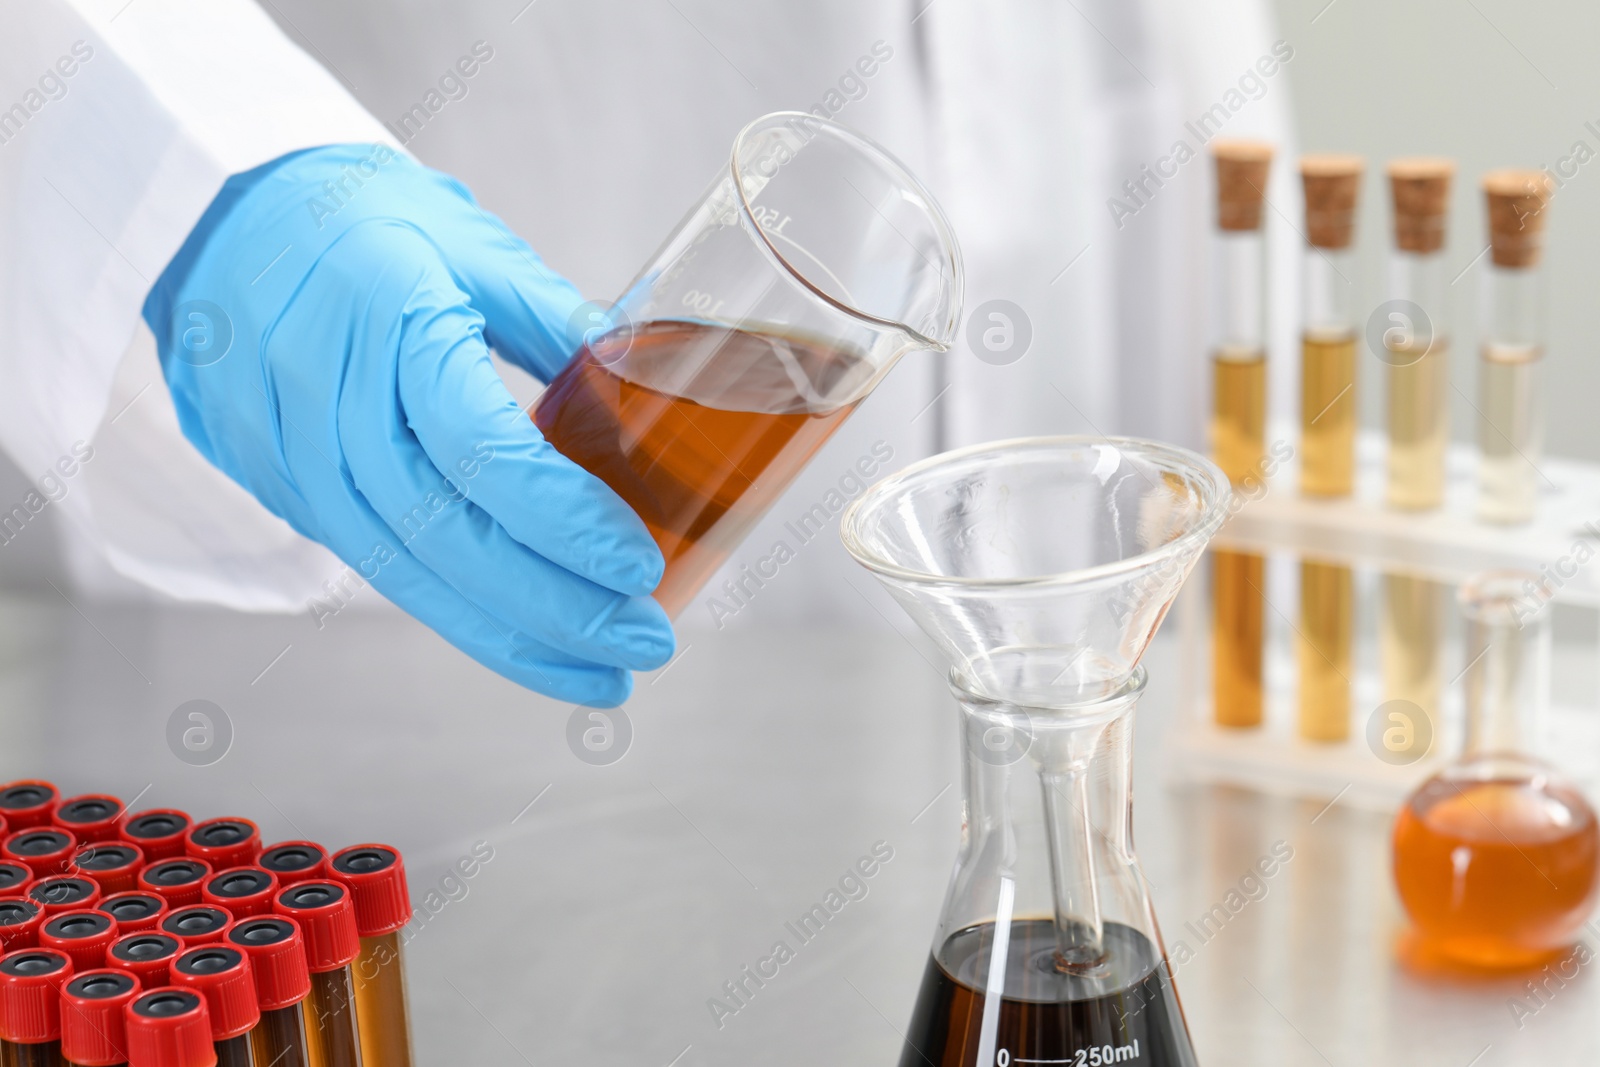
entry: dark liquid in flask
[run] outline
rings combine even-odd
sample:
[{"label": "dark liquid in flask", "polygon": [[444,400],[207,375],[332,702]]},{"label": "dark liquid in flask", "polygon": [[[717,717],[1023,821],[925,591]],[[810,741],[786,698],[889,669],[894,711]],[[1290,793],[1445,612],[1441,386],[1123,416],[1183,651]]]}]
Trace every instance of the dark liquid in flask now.
[{"label": "dark liquid in flask", "polygon": [[1103,975],[1090,979],[1061,974],[1054,969],[1055,934],[1050,920],[1030,919],[1012,922],[1006,960],[1005,992],[989,1025],[993,1033],[991,1058],[979,1063],[980,1051],[986,1049],[986,995],[996,925],[988,923],[965,928],[950,937],[927,966],[899,1067],[1030,1067],[1037,1064],[1083,1067],[1128,1064],[1138,1067],[1195,1067],[1195,1058],[1167,965],[1147,937],[1125,925],[1108,922],[1103,930],[1108,956]]},{"label": "dark liquid in flask", "polygon": [[667,570],[654,596],[672,616],[679,613],[858,403],[873,370],[861,355],[799,337],[676,320],[659,320],[616,330],[588,344],[556,377],[534,406],[533,419],[555,448],[604,481],[641,516],[663,553]]}]

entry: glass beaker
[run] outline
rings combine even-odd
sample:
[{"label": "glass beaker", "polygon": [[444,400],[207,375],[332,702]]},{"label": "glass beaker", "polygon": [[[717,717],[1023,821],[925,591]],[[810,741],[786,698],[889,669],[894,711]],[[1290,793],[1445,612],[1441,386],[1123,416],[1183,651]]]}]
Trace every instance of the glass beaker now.
[{"label": "glass beaker", "polygon": [[1576,940],[1600,895],[1600,826],[1589,802],[1554,766],[1530,754],[1549,698],[1551,641],[1548,588],[1537,573],[1510,570],[1484,573],[1463,585],[1458,596],[1466,623],[1464,682],[1467,730],[1464,756],[1419,786],[1399,812],[1393,831],[1393,869],[1398,894],[1420,937],[1418,960],[1436,956],[1448,962],[1498,970],[1531,967],[1560,954]]},{"label": "glass beaker", "polygon": [[1131,745],[1134,708],[1146,681],[1140,659],[1198,556],[1225,517],[1232,490],[1220,469],[1188,451],[1140,440],[1061,437],[998,442],[936,456],[874,485],[846,512],[841,531],[846,545],[944,651],[961,713],[964,805],[962,842],[901,1060],[902,1066],[1001,1067],[1013,1063],[1192,1065],[1195,1061],[1131,833]]},{"label": "glass beaker", "polygon": [[834,431],[906,351],[949,348],[961,313],[962,271],[958,246],[937,203],[896,159],[857,132],[809,114],[782,112],[756,119],[737,136],[728,166],[610,310],[576,324],[583,345],[535,403],[531,416],[555,448],[606,482],[641,516],[666,557],[665,575],[654,595],[671,616],[680,612]]}]

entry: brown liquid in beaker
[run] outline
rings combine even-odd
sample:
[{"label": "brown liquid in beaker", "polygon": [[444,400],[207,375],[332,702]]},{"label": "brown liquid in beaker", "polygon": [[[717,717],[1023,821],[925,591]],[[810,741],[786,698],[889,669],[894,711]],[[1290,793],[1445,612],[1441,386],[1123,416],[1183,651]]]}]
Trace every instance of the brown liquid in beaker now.
[{"label": "brown liquid in beaker", "polygon": [[1399,895],[1428,947],[1458,962],[1487,967],[1517,967],[1536,964],[1572,944],[1593,907],[1600,880],[1600,833],[1593,810],[1573,788],[1531,779],[1461,780],[1434,778],[1416,792],[1396,820],[1393,842],[1395,879]]},{"label": "brown liquid in beaker", "polygon": [[641,516],[666,558],[665,574],[654,595],[670,615],[677,615],[856,406],[873,372],[870,363],[858,354],[790,336],[663,319],[615,331],[587,345],[552,382],[533,407],[534,422],[560,452],[603,480]]},{"label": "brown liquid in beaker", "polygon": [[[1110,973],[1101,983],[1111,991],[1073,995],[1074,979],[1055,971],[1056,941],[1054,923],[1046,918],[1012,921],[1006,960],[1005,992],[991,1020],[984,992],[996,930],[993,922],[968,927],[953,934],[927,966],[900,1060],[900,1067],[988,1067],[994,1065],[1059,1064],[1068,1067],[1108,1067],[1122,1062],[1142,1067],[1196,1067],[1187,1030],[1166,963],[1143,934],[1122,924],[1106,923],[1104,931]],[[982,1052],[994,1057],[979,1063]]]}]

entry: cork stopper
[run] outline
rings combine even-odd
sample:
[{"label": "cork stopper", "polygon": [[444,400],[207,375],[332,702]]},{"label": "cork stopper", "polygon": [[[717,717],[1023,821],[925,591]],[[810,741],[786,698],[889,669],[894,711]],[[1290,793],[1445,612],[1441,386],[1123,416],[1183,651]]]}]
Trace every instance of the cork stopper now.
[{"label": "cork stopper", "polygon": [[1354,232],[1355,207],[1364,165],[1362,157],[1351,155],[1326,154],[1302,156],[1300,163],[1304,192],[1307,239],[1312,246],[1331,249],[1341,249],[1350,246]]},{"label": "cork stopper", "polygon": [[1455,168],[1453,160],[1441,158],[1408,158],[1392,160],[1387,167],[1393,203],[1395,244],[1401,251],[1432,254],[1442,248],[1445,235],[1451,181]]},{"label": "cork stopper", "polygon": [[1483,179],[1483,187],[1487,197],[1489,224],[1493,262],[1497,267],[1528,268],[1538,265],[1541,255],[1547,205],[1554,191],[1551,179],[1543,171],[1506,169],[1489,172]]},{"label": "cork stopper", "polygon": [[1260,228],[1265,189],[1273,153],[1273,145],[1259,141],[1236,139],[1219,139],[1212,142],[1211,150],[1215,163],[1217,194],[1217,225],[1223,231],[1253,231]]}]

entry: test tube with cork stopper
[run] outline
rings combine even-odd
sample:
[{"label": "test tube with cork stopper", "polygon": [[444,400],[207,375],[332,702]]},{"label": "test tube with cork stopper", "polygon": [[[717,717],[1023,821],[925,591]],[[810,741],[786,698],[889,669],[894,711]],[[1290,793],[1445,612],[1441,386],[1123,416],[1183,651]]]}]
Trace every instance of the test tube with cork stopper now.
[{"label": "test tube with cork stopper", "polygon": [[362,950],[353,903],[346,885],[332,880],[302,882],[282,890],[274,901],[275,913],[296,920],[302,931],[311,978],[312,992],[304,1002],[313,1067],[361,1067],[362,1063],[352,966]]},{"label": "test tube with cork stopper", "polygon": [[68,1067],[126,1067],[128,1060],[125,1009],[142,992],[138,979],[130,973],[112,968],[76,972],[63,986],[61,1000],[61,1058]]},{"label": "test tube with cork stopper", "polygon": [[272,914],[272,901],[281,887],[276,876],[261,866],[237,867],[212,876],[203,886],[202,898],[205,903],[226,908],[237,919]]},{"label": "test tube with cork stopper", "polygon": [[207,820],[196,825],[190,830],[185,840],[186,855],[207,862],[214,871],[223,871],[235,867],[253,864],[261,849],[259,829],[251,820],[236,817],[227,817]]},{"label": "test tube with cork stopper", "polygon": [[254,1067],[255,1062],[250,1035],[259,1023],[261,1015],[249,955],[233,946],[217,944],[187,950],[173,963],[171,977],[173,986],[197,993],[206,1000],[218,1067]]},{"label": "test tube with cork stopper", "polygon": [[243,919],[229,931],[226,943],[250,955],[261,1019],[251,1036],[256,1063],[278,1067],[311,1067],[305,1012],[301,1005],[309,998],[312,985],[301,931],[295,920],[282,916]]},{"label": "test tube with cork stopper", "polygon": [[217,1067],[218,1057],[213,1042],[209,1011],[205,999],[193,990],[165,987],[143,993],[128,1005],[124,1013],[129,1055],[129,1067]]},{"label": "test tube with cork stopper", "polygon": [[[1390,310],[1379,354],[1386,368],[1388,441],[1386,504],[1397,510],[1420,511],[1438,508],[1444,500],[1448,439],[1450,334],[1449,311],[1450,273],[1444,257],[1453,162],[1446,158],[1395,159],[1387,165],[1393,212],[1393,239],[1388,288]],[[1422,575],[1391,572],[1384,574],[1379,631],[1384,703],[1403,701],[1428,721],[1425,728],[1411,722],[1384,734],[1385,747],[1399,757],[1440,735],[1439,705],[1442,587]]]},{"label": "test tube with cork stopper", "polygon": [[13,832],[0,843],[0,857],[23,863],[32,870],[36,878],[46,878],[63,873],[70,869],[72,858],[78,847],[78,839],[70,832],[55,827],[43,826]]},{"label": "test tube with cork stopper", "polygon": [[106,954],[106,966],[115,969],[124,970],[136,976],[144,988],[155,988],[169,984],[171,963],[185,948],[178,938],[158,932],[142,931],[120,935],[109,947]]},{"label": "test tube with cork stopper", "polygon": [[33,948],[14,951],[0,957],[0,1061],[8,1067],[59,1067],[61,1030],[61,987],[73,971],[70,958],[58,950]]},{"label": "test tube with cork stopper", "polygon": [[328,861],[333,877],[348,886],[354,904],[361,951],[354,967],[357,1017],[365,1067],[412,1067],[412,1044],[401,931],[413,914],[402,856],[398,850],[382,844],[362,844],[340,850]]},{"label": "test tube with cork stopper", "polygon": [[125,810],[120,798],[106,794],[86,794],[58,801],[52,813],[52,824],[62,829],[71,831],[81,843],[115,840],[118,835],[118,823]]},{"label": "test tube with cork stopper", "polygon": [[1487,522],[1511,524],[1528,522],[1534,517],[1542,476],[1538,469],[1543,446],[1544,422],[1541,379],[1546,338],[1543,241],[1553,184],[1547,173],[1529,170],[1496,170],[1483,177],[1491,245],[1490,264],[1485,272],[1478,385],[1479,433],[1478,517]]},{"label": "test tube with cork stopper", "polygon": [[178,809],[151,809],[134,814],[126,815],[119,821],[118,836],[122,840],[140,847],[149,863],[185,856],[185,842],[192,820],[188,814]]},{"label": "test tube with cork stopper", "polygon": [[200,904],[170,911],[159,926],[161,932],[182,941],[186,948],[221,942],[234,921],[232,914],[225,908],[204,904]]},{"label": "test tube with cork stopper", "polygon": [[111,916],[96,910],[76,910],[47,917],[39,933],[39,947],[63,952],[72,960],[74,973],[104,968],[107,950],[120,934],[118,928]]},{"label": "test tube with cork stopper", "polygon": [[4,819],[10,832],[49,825],[52,811],[59,796],[59,791],[51,782],[40,780],[20,780],[0,785],[0,818]]},{"label": "test tube with cork stopper", "polygon": [[132,891],[137,887],[137,875],[147,862],[141,849],[137,846],[119,841],[95,843],[83,846],[74,854],[71,869],[73,874],[93,879],[99,886],[104,895]]},{"label": "test tube with cork stopper", "polygon": [[139,889],[160,894],[174,909],[201,903],[203,886],[214,872],[206,861],[190,858],[163,860],[149,865],[139,874]]},{"label": "test tube with cork stopper", "polygon": [[[1215,282],[1212,345],[1213,410],[1210,431],[1212,457],[1239,492],[1258,491],[1266,475],[1266,249],[1262,225],[1264,199],[1274,149],[1264,142],[1218,139],[1211,144],[1216,180]],[[1213,718],[1220,726],[1255,727],[1263,721],[1262,666],[1265,605],[1265,561],[1259,554],[1213,550]]]},{"label": "test tube with cork stopper", "polygon": [[[1314,155],[1301,158],[1300,167],[1305,203],[1306,246],[1302,261],[1301,492],[1312,497],[1345,497],[1353,492],[1357,425],[1356,358],[1357,331],[1353,291],[1355,211],[1364,164],[1359,156]],[[1353,575],[1347,566],[1303,558],[1300,569],[1300,623],[1297,636],[1300,736],[1313,741],[1343,742],[1349,731],[1354,613]]]},{"label": "test tube with cork stopper", "polygon": [[143,891],[133,891],[104,897],[97,906],[97,910],[104,912],[117,921],[119,932],[123,934],[156,930],[169,909],[165,899],[156,894]]},{"label": "test tube with cork stopper", "polygon": [[268,847],[262,851],[257,864],[275,875],[284,887],[304,881],[324,879],[328,877],[327,866],[328,853],[321,845],[309,841],[285,841]]}]

